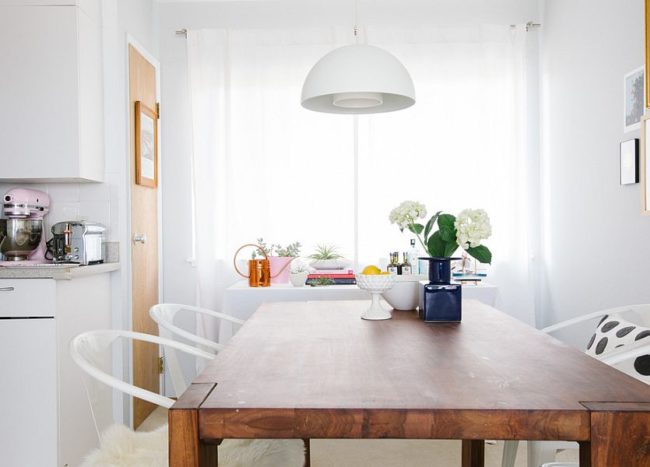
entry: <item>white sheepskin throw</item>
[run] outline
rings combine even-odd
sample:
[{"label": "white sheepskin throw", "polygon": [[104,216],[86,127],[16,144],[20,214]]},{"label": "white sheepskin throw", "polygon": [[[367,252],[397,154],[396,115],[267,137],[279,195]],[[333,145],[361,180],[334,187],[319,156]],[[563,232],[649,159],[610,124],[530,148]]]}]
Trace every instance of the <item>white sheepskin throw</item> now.
[{"label": "white sheepskin throw", "polygon": [[159,467],[168,465],[168,455],[167,451],[168,441],[167,425],[151,432],[135,432],[122,424],[114,424],[104,431],[101,442],[101,447],[90,454],[85,460],[81,467],[113,467],[118,466],[141,467]]},{"label": "white sheepskin throw", "polygon": [[[105,431],[102,438],[101,447],[90,454],[83,463],[81,467],[163,467],[168,466],[168,434],[167,425],[153,432],[135,432],[122,425],[113,425]],[[264,440],[224,440],[218,450],[220,467],[302,467],[304,463],[304,446],[302,440]]]},{"label": "white sheepskin throw", "polygon": [[275,440],[261,439],[251,440],[225,439],[219,447],[218,451],[219,455],[219,467],[303,467],[305,458],[304,451],[304,445],[302,440]]}]

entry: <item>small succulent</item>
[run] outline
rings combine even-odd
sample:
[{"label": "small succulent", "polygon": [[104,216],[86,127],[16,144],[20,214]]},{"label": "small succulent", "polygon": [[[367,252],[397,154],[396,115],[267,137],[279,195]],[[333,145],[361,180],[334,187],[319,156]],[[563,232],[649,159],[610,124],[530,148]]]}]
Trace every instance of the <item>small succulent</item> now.
[{"label": "small succulent", "polygon": [[310,255],[309,258],[316,260],[332,260],[341,259],[343,256],[338,253],[338,247],[334,245],[318,244],[316,247],[316,252]]},{"label": "small succulent", "polygon": [[319,286],[327,286],[335,284],[333,283],[335,282],[331,279],[326,277],[320,277],[322,278],[317,278],[313,280],[310,284],[310,286],[314,287]]},{"label": "small succulent", "polygon": [[278,244],[271,244],[269,247],[262,237],[257,239],[257,245],[260,247],[252,253],[252,258],[254,259],[258,256],[273,256],[275,251],[275,256],[286,257],[295,257],[299,256],[301,246],[300,242],[295,242],[284,247]]},{"label": "small succulent", "polygon": [[298,257],[300,253],[300,249],[302,245],[298,241],[290,244],[283,248],[279,245],[272,245],[275,249],[277,256],[284,257]]},{"label": "small succulent", "polygon": [[310,270],[309,266],[302,260],[301,259],[297,259],[292,262],[291,267],[291,273],[294,274],[298,274],[303,273],[311,271]]},{"label": "small succulent", "polygon": [[272,244],[269,248],[267,245],[265,241],[261,237],[257,239],[257,244],[260,248],[252,252],[252,259],[254,259],[258,256],[270,256],[273,246]]}]

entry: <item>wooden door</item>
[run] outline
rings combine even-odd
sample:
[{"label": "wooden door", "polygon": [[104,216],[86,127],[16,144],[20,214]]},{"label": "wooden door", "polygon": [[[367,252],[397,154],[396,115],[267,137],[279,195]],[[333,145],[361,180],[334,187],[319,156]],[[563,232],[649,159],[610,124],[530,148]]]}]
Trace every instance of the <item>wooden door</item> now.
[{"label": "wooden door", "polygon": [[[138,100],[151,109],[157,109],[156,88],[156,67],[131,45],[129,45],[129,97],[130,119],[131,201],[131,224],[132,252],[131,256],[132,274],[132,331],[158,335],[157,327],[148,314],[149,308],[158,302],[159,293],[158,274],[158,243],[157,188],[135,184],[136,165],[135,146],[135,104]],[[158,393],[160,388],[159,357],[158,345],[140,342],[134,342],[132,350],[133,385]],[[155,408],[153,404],[133,398],[133,424],[136,429]]]}]

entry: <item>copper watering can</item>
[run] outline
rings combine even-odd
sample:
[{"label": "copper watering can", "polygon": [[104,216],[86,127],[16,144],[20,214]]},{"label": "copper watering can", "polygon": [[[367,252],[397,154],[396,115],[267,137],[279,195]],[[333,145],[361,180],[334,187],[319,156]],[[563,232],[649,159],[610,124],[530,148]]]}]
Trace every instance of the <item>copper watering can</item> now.
[{"label": "copper watering can", "polygon": [[[278,276],[290,265],[291,261],[287,262],[275,275],[271,276],[270,267],[270,262],[266,253],[261,247],[260,245],[252,244],[244,244],[236,251],[233,260],[233,264],[235,269],[238,274],[245,278],[248,278],[250,287],[269,287],[270,285],[271,279]],[[236,262],[237,256],[242,249],[249,246],[255,248],[264,255],[264,259],[249,259],[249,274],[248,276],[242,273],[237,266]]]}]

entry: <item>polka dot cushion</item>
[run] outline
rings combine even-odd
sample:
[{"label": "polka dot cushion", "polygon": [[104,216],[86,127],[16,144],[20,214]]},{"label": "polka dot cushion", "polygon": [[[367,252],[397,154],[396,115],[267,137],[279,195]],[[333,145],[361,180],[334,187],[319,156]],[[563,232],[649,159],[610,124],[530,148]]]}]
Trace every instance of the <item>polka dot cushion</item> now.
[{"label": "polka dot cushion", "polygon": [[[641,341],[646,344],[650,344],[650,328],[642,327],[628,321],[622,319],[617,315],[603,317],[597,327],[596,331],[590,339],[587,345],[586,353],[597,358],[601,358],[607,354],[613,351],[630,345],[637,344]],[[634,377],[650,384],[650,354],[637,357],[634,360],[626,361],[616,365],[618,369]]]}]

